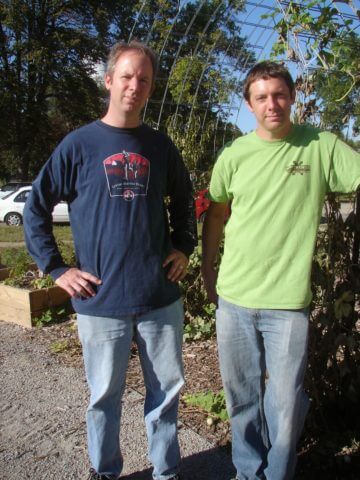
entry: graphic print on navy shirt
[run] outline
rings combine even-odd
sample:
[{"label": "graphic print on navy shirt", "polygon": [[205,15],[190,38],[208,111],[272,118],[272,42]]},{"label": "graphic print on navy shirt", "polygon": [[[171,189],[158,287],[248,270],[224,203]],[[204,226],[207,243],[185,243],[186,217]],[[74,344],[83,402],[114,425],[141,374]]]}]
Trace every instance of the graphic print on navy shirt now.
[{"label": "graphic print on navy shirt", "polygon": [[150,162],[144,157],[136,153],[134,153],[123,151],[124,152],[114,154],[106,158],[103,162],[107,179],[110,197],[121,196],[127,201],[131,201],[138,195],[146,195],[147,193],[150,170]]}]

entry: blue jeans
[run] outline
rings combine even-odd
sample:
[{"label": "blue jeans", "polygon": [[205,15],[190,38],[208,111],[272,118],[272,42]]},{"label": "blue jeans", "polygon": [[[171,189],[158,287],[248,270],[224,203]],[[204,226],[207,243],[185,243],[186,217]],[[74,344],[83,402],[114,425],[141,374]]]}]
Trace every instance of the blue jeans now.
[{"label": "blue jeans", "polygon": [[178,300],[171,305],[142,314],[113,318],[78,315],[78,330],[83,349],[85,369],[90,392],[90,401],[87,412],[88,449],[92,467],[100,474],[120,476],[123,465],[119,440],[122,396],[125,388],[125,380],[132,340],[137,343],[146,389],[144,412],[148,439],[149,457],[154,467],[153,478],[157,480],[166,480],[179,471],[180,455],[177,433],[177,417],[179,393],[184,381],[182,357],[183,313],[182,301]]},{"label": "blue jeans", "polygon": [[238,480],[253,480],[257,479],[278,480],[286,480],[293,478],[296,462],[296,445],[301,432],[308,409],[309,401],[303,389],[303,380],[307,362],[308,324],[308,309],[300,310],[259,310],[240,307],[219,298],[216,323],[220,365],[221,373],[232,430],[232,454]]}]

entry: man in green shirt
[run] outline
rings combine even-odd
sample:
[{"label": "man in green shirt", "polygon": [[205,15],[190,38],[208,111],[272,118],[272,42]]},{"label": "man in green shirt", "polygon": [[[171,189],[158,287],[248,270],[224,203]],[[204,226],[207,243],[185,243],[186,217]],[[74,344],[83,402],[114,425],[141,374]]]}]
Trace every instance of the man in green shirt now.
[{"label": "man in green shirt", "polygon": [[[303,380],[307,361],[308,309],[311,300],[310,279],[312,257],[325,196],[328,191],[347,192],[356,190],[360,183],[360,155],[332,134],[308,126],[293,125],[290,119],[291,109],[295,99],[294,83],[288,71],[278,63],[265,61],[255,65],[249,72],[244,85],[244,95],[247,105],[258,121],[256,131],[237,139],[222,150],[214,167],[210,187],[211,204],[204,224],[202,272],[209,299],[218,304],[217,317],[217,331],[220,365],[233,437],[233,458],[238,480],[285,480],[293,477],[296,461],[296,446],[308,408],[308,399],[303,389]],[[223,231],[224,217],[230,201],[232,214],[225,228],[224,253],[218,273],[215,266]],[[265,371],[268,375],[265,389]]]}]

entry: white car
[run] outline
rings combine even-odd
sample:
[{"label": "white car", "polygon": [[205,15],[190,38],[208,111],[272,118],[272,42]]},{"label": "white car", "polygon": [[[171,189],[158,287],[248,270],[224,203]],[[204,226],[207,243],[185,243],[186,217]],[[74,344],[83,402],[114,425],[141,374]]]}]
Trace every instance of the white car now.
[{"label": "white car", "polygon": [[5,184],[0,187],[0,198],[2,198],[6,196],[12,192],[14,192],[18,190],[22,187],[29,186],[31,186],[31,182],[14,181]]},{"label": "white car", "polygon": [[[31,191],[31,187],[22,187],[16,191],[8,194],[7,196],[0,199],[0,220],[11,226],[20,226],[23,222],[23,213],[25,202]],[[56,205],[55,206],[52,214],[54,222],[63,223],[69,223],[68,206],[66,202],[61,202]]]}]

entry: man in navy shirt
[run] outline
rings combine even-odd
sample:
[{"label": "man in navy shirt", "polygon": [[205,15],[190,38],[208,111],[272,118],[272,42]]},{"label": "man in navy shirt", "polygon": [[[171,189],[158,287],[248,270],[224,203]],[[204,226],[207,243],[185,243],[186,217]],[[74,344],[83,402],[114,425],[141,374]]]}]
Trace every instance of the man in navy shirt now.
[{"label": "man in navy shirt", "polygon": [[[177,434],[177,415],[179,392],[184,381],[181,350],[182,340],[183,312],[178,282],[185,277],[188,260],[196,241],[192,191],[188,173],[176,148],[167,136],[141,123],[140,114],[153,90],[158,61],[153,51],[139,42],[117,43],[110,52],[105,77],[105,85],[110,95],[108,110],[104,117],[69,134],[57,147],[35,181],[24,214],[25,237],[29,251],[41,269],[51,275],[57,284],[69,293],[78,316],[78,330],[83,349],[85,369],[91,395],[87,415],[88,447],[92,466],[89,479],[115,479],[120,476],[123,464],[119,440],[122,396],[132,339],[137,343],[146,387],[145,418],[149,447],[149,455],[154,467],[153,476],[155,480],[179,479],[180,455]],[[59,252],[52,231],[51,211],[61,199],[68,202],[77,261],[76,269],[65,264]],[[166,196],[170,200],[165,207]]]}]

